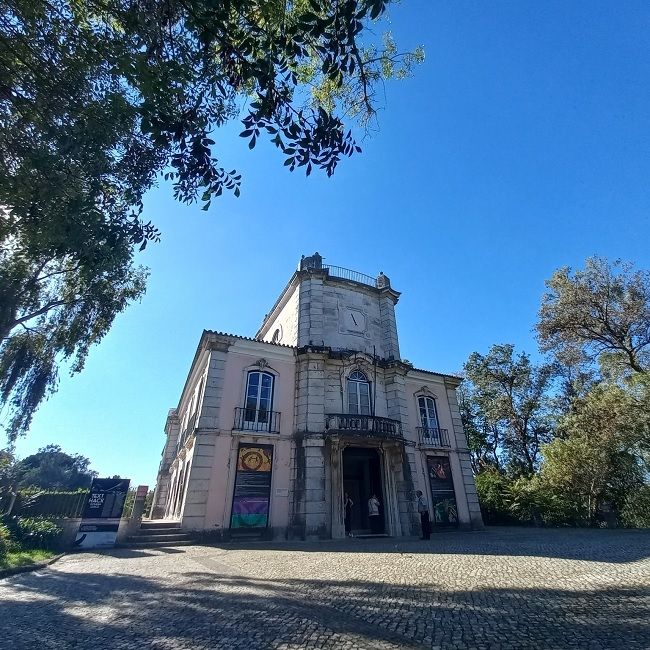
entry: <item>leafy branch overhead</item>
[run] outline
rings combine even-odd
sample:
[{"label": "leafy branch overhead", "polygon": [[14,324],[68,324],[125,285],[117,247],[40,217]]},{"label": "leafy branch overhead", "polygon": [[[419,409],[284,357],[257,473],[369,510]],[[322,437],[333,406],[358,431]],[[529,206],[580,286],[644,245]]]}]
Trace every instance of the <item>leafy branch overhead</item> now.
[{"label": "leafy branch overhead", "polygon": [[74,372],[82,367],[90,346],[105,336],[117,314],[144,293],[145,273],[133,265],[134,251],[160,238],[155,225],[144,217],[143,196],[161,177],[172,184],[175,198],[183,203],[201,202],[204,210],[226,190],[239,197],[242,176],[221,162],[215,132],[228,122],[241,119],[247,144],[252,150],[263,136],[279,149],[288,168],[321,169],[331,176],[341,159],[360,150],[352,134],[356,125],[367,129],[376,112],[377,91],[384,79],[404,77],[423,57],[422,50],[400,55],[390,34],[376,39],[372,27],[386,13],[390,0],[7,0],[0,10],[0,388],[0,406],[9,405],[9,436],[25,432],[40,401],[56,387],[60,359],[68,359]]},{"label": "leafy branch overhead", "polygon": [[[421,49],[401,56],[389,34],[377,45],[368,26],[386,12],[388,0],[229,0],[217,3],[204,0],[9,0],[2,12],[0,65],[7,71],[0,106],[3,133],[2,170],[7,177],[0,190],[2,203],[35,219],[58,199],[79,215],[66,214],[79,220],[86,211],[100,210],[129,231],[134,241],[143,244],[157,236],[154,226],[141,220],[142,198],[161,172],[173,184],[175,198],[186,203],[201,200],[205,206],[226,189],[239,196],[242,177],[234,170],[227,171],[215,153],[214,130],[243,113],[244,135],[252,149],[264,132],[281,151],[288,167],[322,168],[331,176],[341,158],[360,150],[344,120],[356,120],[365,125],[376,114],[376,85],[385,78],[402,76],[424,57]],[[27,175],[46,194],[37,198],[27,190]]]}]

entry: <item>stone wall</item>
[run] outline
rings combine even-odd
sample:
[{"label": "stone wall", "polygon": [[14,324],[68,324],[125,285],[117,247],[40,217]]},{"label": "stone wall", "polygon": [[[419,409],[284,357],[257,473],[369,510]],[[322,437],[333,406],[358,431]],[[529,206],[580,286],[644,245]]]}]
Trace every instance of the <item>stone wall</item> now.
[{"label": "stone wall", "polygon": [[[300,295],[298,284],[295,284],[287,289],[287,295],[283,297],[277,314],[266,322],[263,329],[264,333],[261,340],[293,346],[298,346],[299,299]],[[276,330],[280,330],[278,337],[274,342],[273,339]]]}]

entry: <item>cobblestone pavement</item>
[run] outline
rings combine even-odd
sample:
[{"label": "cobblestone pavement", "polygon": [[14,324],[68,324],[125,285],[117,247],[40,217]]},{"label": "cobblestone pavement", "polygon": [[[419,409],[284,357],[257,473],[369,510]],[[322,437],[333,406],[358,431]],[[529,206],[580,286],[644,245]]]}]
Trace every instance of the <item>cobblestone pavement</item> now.
[{"label": "cobblestone pavement", "polygon": [[446,533],[434,535],[430,542],[385,540],[347,540],[339,542],[210,547],[180,547],[161,550],[119,550],[66,556],[47,569],[0,580],[0,649],[80,648],[98,650],[153,648],[158,650],[234,648],[287,650],[301,648],[387,649],[408,648],[483,649],[650,648],[650,531],[606,531],[493,529],[479,533]]}]

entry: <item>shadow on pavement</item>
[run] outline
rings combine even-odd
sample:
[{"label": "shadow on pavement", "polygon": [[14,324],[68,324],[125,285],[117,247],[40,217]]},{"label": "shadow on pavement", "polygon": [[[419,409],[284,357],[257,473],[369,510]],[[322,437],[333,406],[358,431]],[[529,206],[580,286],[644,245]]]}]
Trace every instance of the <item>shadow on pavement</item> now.
[{"label": "shadow on pavement", "polygon": [[449,531],[433,534],[430,541],[422,541],[416,538],[392,538],[297,541],[241,541],[206,545],[227,550],[269,550],[291,552],[391,553],[412,554],[451,554],[542,557],[612,563],[622,563],[633,562],[650,557],[650,530],[564,529],[552,529],[513,527],[488,527],[483,531]]},{"label": "shadow on pavement", "polygon": [[647,648],[650,644],[647,588],[555,589],[489,589],[455,590],[436,583],[413,586],[374,581],[298,579],[264,579],[216,571],[178,573],[176,583],[166,578],[149,579],[135,575],[71,572],[63,570],[12,578],[2,591],[0,630],[3,647],[18,650],[24,648],[175,648],[340,648],[418,648],[436,646],[447,648]]}]

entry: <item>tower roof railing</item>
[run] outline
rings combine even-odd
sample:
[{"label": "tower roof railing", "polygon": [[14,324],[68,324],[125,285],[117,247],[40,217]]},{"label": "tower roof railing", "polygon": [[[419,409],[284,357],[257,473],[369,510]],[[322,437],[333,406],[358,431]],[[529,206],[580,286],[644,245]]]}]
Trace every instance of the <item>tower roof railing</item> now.
[{"label": "tower roof railing", "polygon": [[330,276],[360,283],[373,287],[377,287],[377,279],[363,273],[345,268],[328,264],[323,264],[321,268],[327,269]]}]

